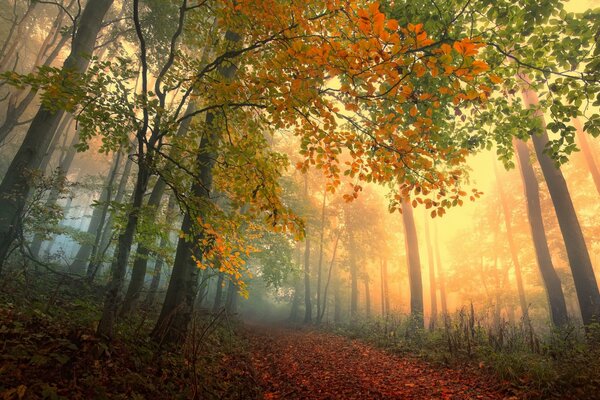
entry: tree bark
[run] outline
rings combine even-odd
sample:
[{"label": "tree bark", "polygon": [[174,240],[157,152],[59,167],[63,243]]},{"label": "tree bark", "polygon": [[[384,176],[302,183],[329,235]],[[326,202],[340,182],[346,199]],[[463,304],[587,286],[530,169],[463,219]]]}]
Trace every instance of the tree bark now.
[{"label": "tree bark", "polygon": [[431,240],[429,228],[429,216],[426,209],[424,209],[425,233],[426,245],[427,249],[429,270],[430,296],[430,308],[431,312],[430,313],[429,330],[433,331],[435,328],[437,320],[437,291],[436,276],[432,245]]},{"label": "tree bark", "polygon": [[[147,296],[144,302],[144,308],[149,309],[154,303],[160,282],[161,278],[162,269],[164,265],[164,257],[160,253],[156,260],[153,275],[150,286],[148,291]],[[172,194],[169,198],[167,208],[167,217],[172,216],[174,212],[176,204],[176,197]],[[159,246],[162,249],[164,249],[171,244],[171,242],[168,233],[161,238]]]},{"label": "tree bark", "polygon": [[348,233],[349,237],[349,256],[350,266],[351,288],[351,297],[350,312],[351,320],[355,320],[358,316],[358,268],[355,253],[355,246],[353,232],[349,231]]},{"label": "tree bark", "polygon": [[440,247],[440,241],[439,243],[437,224],[434,224],[434,228],[435,254],[437,268],[440,284],[440,300],[443,318],[445,319],[448,315],[447,302],[446,290],[445,281],[445,274],[441,264]]},{"label": "tree bark", "polygon": [[410,296],[411,314],[417,327],[424,328],[423,311],[424,311],[423,302],[423,291],[419,250],[415,223],[411,204],[405,200],[402,204],[402,211],[404,226],[406,251],[408,259],[409,278],[410,290]]},{"label": "tree bark", "polygon": [[[146,275],[148,259],[150,254],[150,249],[142,243],[139,243],[136,251],[136,255],[133,266],[131,278],[125,295],[121,311],[121,316],[127,316],[133,311],[140,297]],[[152,209],[155,220],[158,216],[158,212],[166,187],[166,183],[159,177],[153,188],[148,201],[147,206]]]},{"label": "tree bark", "polygon": [[561,326],[567,323],[568,318],[565,300],[560,280],[553,265],[549,249],[543,220],[539,194],[539,187],[533,167],[530,162],[530,154],[526,144],[522,141],[515,139],[513,142],[522,179],[527,205],[527,212],[538,266],[544,285],[548,301],[550,318],[552,322],[555,326]]},{"label": "tree bark", "polygon": [[111,268],[111,276],[106,293],[104,306],[102,316],[98,326],[97,335],[112,338],[114,327],[116,321],[118,308],[121,303],[122,290],[127,269],[129,255],[139,219],[139,213],[143,204],[143,199],[147,189],[150,172],[147,165],[148,159],[141,159],[138,165],[138,173],[131,206],[132,208],[127,215],[125,228],[118,238],[116,252]]},{"label": "tree bark", "polygon": [[[21,216],[28,196],[31,190],[31,184],[25,172],[34,170],[39,167],[44,154],[50,144],[56,128],[64,112],[51,110],[42,105],[35,116],[16,155],[13,159],[0,186],[0,264],[5,261],[12,243],[21,227]],[[71,71],[81,73],[85,71],[89,64],[89,56],[93,51],[97,36],[102,26],[102,21],[114,0],[97,0],[86,4],[80,19],[77,31],[73,39],[71,53],[64,62],[63,69],[65,73]]]},{"label": "tree bark", "polygon": [[579,142],[579,144],[593,179],[598,194],[600,194],[600,173],[592,150],[589,143],[587,135],[583,130],[582,124],[578,119],[574,119],[573,124],[576,129],[576,136]]},{"label": "tree bark", "polygon": [[511,259],[514,267],[520,305],[523,319],[529,322],[528,308],[522,276],[521,267],[518,256],[518,250],[514,240],[514,235],[512,230],[512,226],[510,209],[506,195],[498,172],[497,164],[495,161],[494,167],[500,200],[502,207],[508,242],[511,255]]},{"label": "tree bark", "polygon": [[319,255],[317,269],[317,296],[316,300],[317,304],[317,321],[320,321],[322,303],[321,305],[321,291],[322,269],[323,254],[324,236],[325,224],[326,202],[326,188],[324,188],[322,205],[321,216],[320,236],[319,247]]},{"label": "tree bark", "polygon": [[222,296],[224,281],[224,273],[219,271],[216,285],[215,296],[213,304],[212,312],[214,313],[218,313],[221,309],[222,305],[222,300],[223,294]]},{"label": "tree bark", "polygon": [[[312,304],[311,299],[310,276],[310,238],[308,232],[308,228],[306,228],[305,237],[304,264],[304,269],[305,309],[304,323],[308,324],[312,322]],[[304,190],[305,198],[308,199],[308,179],[305,174],[305,182]]]},{"label": "tree bark", "polygon": [[327,302],[327,296],[333,270],[335,263],[337,249],[340,237],[339,232],[336,236],[332,257],[329,268],[328,275],[323,295],[323,304],[321,312],[318,316],[318,323],[321,323],[325,313]]},{"label": "tree bark", "polygon": [[[574,282],[584,325],[588,325],[600,318],[600,294],[587,247],[572,201],[566,182],[560,169],[556,167],[553,160],[544,152],[546,145],[549,141],[542,112],[538,108],[536,115],[542,125],[543,131],[541,136],[533,135],[532,139],[537,157],[550,193],[564,241]],[[538,107],[539,103],[536,92],[526,87],[523,91],[523,98],[527,107]]]},{"label": "tree bark", "polygon": [[369,276],[367,272],[365,271],[363,279],[365,290],[365,310],[366,318],[369,319],[371,315],[371,298],[370,293]]}]

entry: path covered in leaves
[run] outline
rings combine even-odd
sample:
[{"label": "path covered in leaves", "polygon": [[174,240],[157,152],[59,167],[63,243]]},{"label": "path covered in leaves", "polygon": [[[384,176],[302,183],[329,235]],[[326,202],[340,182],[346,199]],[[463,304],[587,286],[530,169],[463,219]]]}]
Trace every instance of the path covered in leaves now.
[{"label": "path covered in leaves", "polygon": [[262,387],[265,399],[501,399],[510,398],[493,388],[493,382],[472,371],[461,371],[431,365],[415,359],[395,356],[357,341],[328,333],[267,327],[250,327],[248,333],[251,345],[251,356],[257,375],[258,382]]}]

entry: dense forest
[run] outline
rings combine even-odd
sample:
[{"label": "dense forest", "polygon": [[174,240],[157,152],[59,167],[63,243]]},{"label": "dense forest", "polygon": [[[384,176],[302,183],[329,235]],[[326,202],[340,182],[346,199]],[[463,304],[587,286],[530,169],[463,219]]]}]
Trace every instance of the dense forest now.
[{"label": "dense forest", "polygon": [[0,398],[8,399],[600,399],[600,141],[600,8],[596,0],[63,0],[0,0]]}]

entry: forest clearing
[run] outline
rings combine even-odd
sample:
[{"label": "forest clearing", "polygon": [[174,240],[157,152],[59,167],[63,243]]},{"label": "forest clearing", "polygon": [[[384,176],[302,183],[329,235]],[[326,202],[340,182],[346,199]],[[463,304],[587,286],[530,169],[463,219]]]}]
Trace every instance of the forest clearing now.
[{"label": "forest clearing", "polygon": [[600,4],[591,0],[0,0],[0,399],[600,399]]}]

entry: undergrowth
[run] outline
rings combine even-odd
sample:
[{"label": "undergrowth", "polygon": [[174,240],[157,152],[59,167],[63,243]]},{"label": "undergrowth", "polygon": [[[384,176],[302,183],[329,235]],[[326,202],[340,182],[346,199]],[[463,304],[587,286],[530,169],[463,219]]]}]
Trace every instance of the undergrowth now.
[{"label": "undergrowth", "polygon": [[600,399],[600,324],[593,324],[585,330],[576,324],[560,328],[538,329],[545,333],[539,333],[526,321],[511,324],[504,321],[494,325],[464,310],[441,321],[434,329],[415,328],[415,321],[410,316],[390,315],[386,318],[356,320],[352,323],[335,325],[330,328],[340,334],[372,344],[396,353],[417,356],[431,362],[455,367],[459,366],[479,369],[493,374],[521,398],[596,399]]},{"label": "undergrowth", "polygon": [[74,281],[65,283],[47,276],[42,280],[24,282],[22,278],[13,281],[3,280],[0,298],[0,399],[245,399],[257,397],[258,393],[247,350],[245,339],[238,334],[238,323],[224,315],[198,314],[193,321],[189,340],[177,348],[167,350],[159,348],[149,337],[156,310],[141,312],[119,324],[115,338],[109,342],[98,339],[93,332],[99,316],[103,289],[97,287],[84,287]]}]

